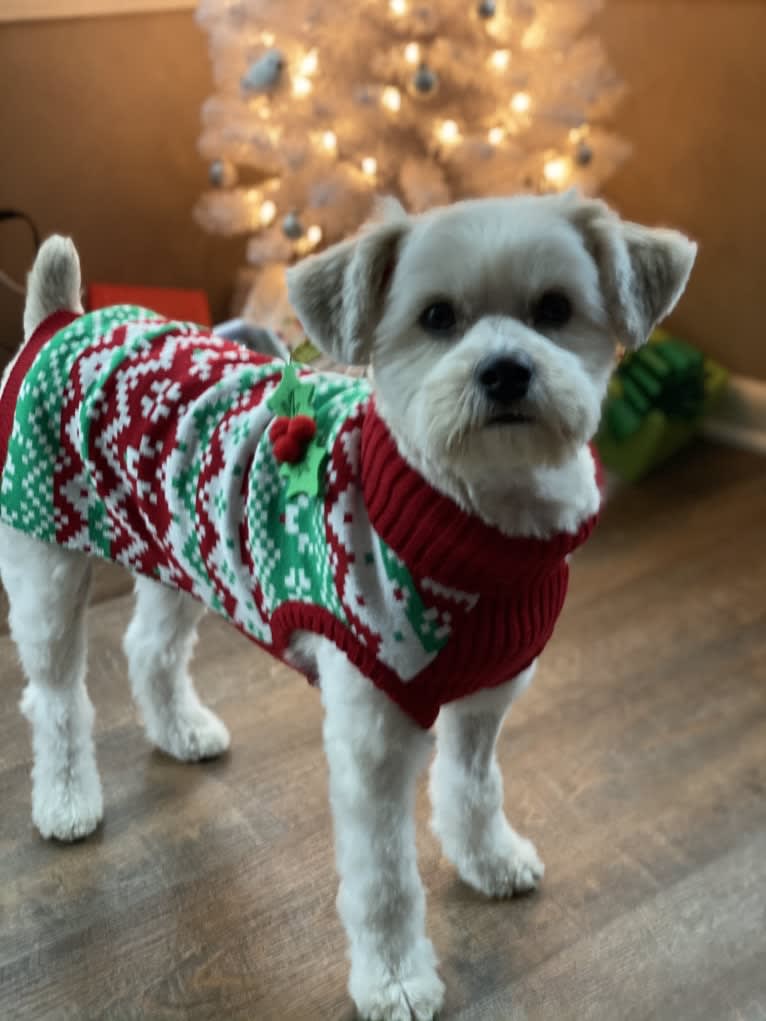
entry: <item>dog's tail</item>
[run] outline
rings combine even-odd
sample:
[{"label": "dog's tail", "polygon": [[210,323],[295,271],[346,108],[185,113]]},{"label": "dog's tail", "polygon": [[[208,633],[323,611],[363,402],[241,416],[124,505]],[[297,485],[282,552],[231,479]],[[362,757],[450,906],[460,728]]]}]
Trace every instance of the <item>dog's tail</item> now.
[{"label": "dog's tail", "polygon": [[71,239],[58,235],[53,235],[44,242],[39,251],[28,277],[24,317],[24,335],[27,340],[40,323],[54,312],[62,311],[82,312],[81,295],[81,276],[79,256]]}]

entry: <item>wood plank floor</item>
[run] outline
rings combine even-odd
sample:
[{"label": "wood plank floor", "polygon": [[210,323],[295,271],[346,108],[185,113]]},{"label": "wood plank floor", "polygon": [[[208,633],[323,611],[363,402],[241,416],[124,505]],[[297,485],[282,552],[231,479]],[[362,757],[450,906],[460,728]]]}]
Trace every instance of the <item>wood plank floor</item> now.
[{"label": "wood plank floor", "polygon": [[[428,832],[425,792],[418,801],[420,859],[428,896],[428,922],[449,988],[444,1021],[589,1021],[725,1021],[766,1021],[766,459],[701,443],[652,480],[615,496],[596,535],[574,564],[570,599],[532,689],[516,706],[499,742],[511,816],[518,828],[535,839],[548,867],[540,893],[512,903],[488,903],[459,883]],[[119,638],[130,608],[125,577],[100,569],[96,604],[91,608],[91,694],[98,709],[97,744],[106,800],[105,824],[93,838],[74,847],[53,846],[38,839],[29,822],[29,738],[16,707],[23,683],[7,634],[0,635],[0,1019],[283,1021],[350,1018],[343,936],[334,910],[335,882],[318,698],[300,679],[262,655],[220,621],[206,619],[194,667],[200,688],[233,731],[233,751],[222,761],[201,766],[179,765],[146,747],[131,704]]]}]

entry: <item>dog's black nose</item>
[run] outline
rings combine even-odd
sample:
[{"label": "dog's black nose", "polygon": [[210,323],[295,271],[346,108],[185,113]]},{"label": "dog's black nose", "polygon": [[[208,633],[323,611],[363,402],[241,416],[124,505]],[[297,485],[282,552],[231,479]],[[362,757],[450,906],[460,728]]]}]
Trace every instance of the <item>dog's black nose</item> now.
[{"label": "dog's black nose", "polygon": [[527,393],[533,374],[533,362],[526,352],[520,351],[511,356],[490,356],[480,362],[476,370],[476,379],[486,395],[499,404],[509,404],[524,397]]}]

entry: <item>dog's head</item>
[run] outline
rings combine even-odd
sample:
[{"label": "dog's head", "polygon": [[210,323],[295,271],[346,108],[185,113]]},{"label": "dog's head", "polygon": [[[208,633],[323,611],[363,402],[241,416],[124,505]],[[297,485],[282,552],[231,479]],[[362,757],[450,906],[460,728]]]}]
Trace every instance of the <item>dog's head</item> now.
[{"label": "dog's head", "polygon": [[418,447],[423,457],[449,469],[469,483],[492,485],[510,467],[561,464],[595,433],[617,342],[634,349],[644,343],[656,323],[672,309],[686,285],[697,247],[679,233],[624,223],[602,203],[569,195],[468,201],[414,218],[390,206],[385,219],[366,228],[359,236],[300,263],[288,272],[289,296],[311,339],[338,362],[373,364],[377,404],[393,432]]}]

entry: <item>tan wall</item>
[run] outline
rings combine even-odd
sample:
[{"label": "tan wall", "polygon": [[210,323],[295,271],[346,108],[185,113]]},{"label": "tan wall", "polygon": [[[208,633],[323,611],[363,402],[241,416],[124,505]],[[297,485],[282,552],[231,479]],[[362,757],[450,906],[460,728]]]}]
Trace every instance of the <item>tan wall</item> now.
[{"label": "tan wall", "polygon": [[766,282],[764,243],[766,232],[766,4],[760,0],[608,0],[599,27],[612,60],[632,89],[618,113],[619,130],[635,144],[634,156],[605,187],[606,195],[630,218],[682,227],[700,241],[700,253],[689,288],[672,322],[682,332],[735,371],[766,380],[766,321],[762,312]]},{"label": "tan wall", "polygon": [[[191,207],[205,183],[205,170],[195,151],[200,105],[210,86],[205,40],[188,13],[0,26],[0,205],[18,205],[32,213],[43,231],[64,230],[76,236],[87,272],[103,280],[206,287],[219,317],[225,313],[242,245],[205,236],[191,220]],[[607,187],[607,196],[630,218],[679,226],[701,241],[701,254],[690,289],[674,319],[678,329],[737,371],[766,379],[766,344],[760,292],[766,289],[766,276],[761,263],[766,165],[763,106],[766,95],[766,3],[725,0],[608,0],[599,27],[612,59],[632,89],[619,114],[620,131],[635,143],[635,155]],[[0,267],[20,277],[30,257],[22,227],[0,225]],[[21,302],[0,287],[0,344],[16,343]]]},{"label": "tan wall", "polygon": [[[234,275],[244,256],[244,245],[208,236],[192,221],[191,208],[206,184],[206,169],[196,152],[200,105],[211,89],[206,41],[188,12],[0,26],[0,206],[22,207],[34,217],[44,235],[57,229],[74,235],[87,274],[104,281],[207,288],[218,318],[226,314]],[[32,256],[23,227],[0,224],[0,267],[19,278]],[[0,286],[0,343],[15,343],[22,303]]]}]

